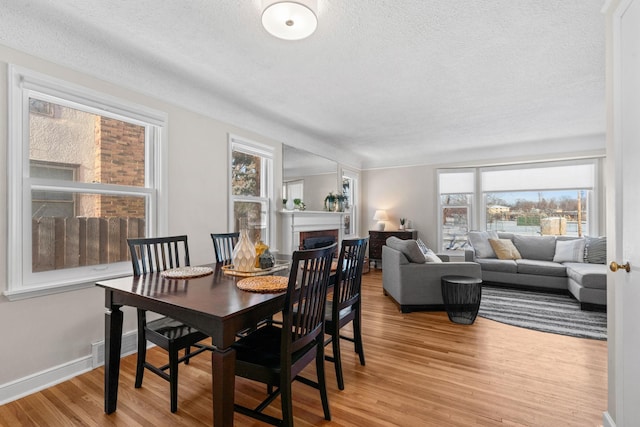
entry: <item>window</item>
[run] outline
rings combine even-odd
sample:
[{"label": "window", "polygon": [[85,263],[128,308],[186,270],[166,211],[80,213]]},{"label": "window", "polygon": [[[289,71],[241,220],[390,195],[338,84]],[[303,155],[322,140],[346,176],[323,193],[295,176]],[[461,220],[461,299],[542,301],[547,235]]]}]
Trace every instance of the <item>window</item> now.
[{"label": "window", "polygon": [[596,162],[550,163],[480,169],[484,202],[485,229],[531,235],[567,235],[572,236],[597,235],[594,227],[593,203],[596,178]]},{"label": "window", "polygon": [[239,218],[246,218],[251,237],[254,242],[260,239],[271,246],[270,225],[270,208],[272,197],[272,170],[273,148],[253,142],[246,141],[231,135],[229,139],[231,148],[230,175],[230,230],[239,231]]},{"label": "window", "polygon": [[447,171],[440,171],[438,184],[439,188],[440,200],[439,221],[441,225],[440,230],[440,247],[442,251],[455,250],[463,250],[467,243],[467,236],[472,224],[472,220],[475,183],[475,171],[463,170],[449,170]]},{"label": "window", "polygon": [[291,200],[300,199],[302,202],[304,199],[304,180],[295,180],[289,181],[284,183],[283,195],[287,200]]},{"label": "window", "polygon": [[166,118],[164,114],[122,102],[111,97],[10,65],[10,130],[8,163],[9,179],[9,285],[5,294],[12,300],[92,285],[96,280],[131,273],[126,238],[157,234],[166,228],[165,208],[166,199],[160,199],[158,193],[162,186],[161,139]]},{"label": "window", "polygon": [[345,213],[343,216],[343,231],[346,238],[358,235],[357,234],[358,226],[357,220],[358,216],[358,198],[357,200],[358,190],[359,174],[354,171],[343,169],[342,172],[342,194],[345,198]]},{"label": "window", "polygon": [[438,170],[441,220],[440,236],[441,248],[445,250],[461,250],[466,246],[466,235],[469,229],[482,229],[532,235],[567,235],[572,236],[599,235],[598,213],[601,209],[603,196],[598,184],[601,180],[600,159],[589,159],[576,161],[551,162],[452,170]]}]

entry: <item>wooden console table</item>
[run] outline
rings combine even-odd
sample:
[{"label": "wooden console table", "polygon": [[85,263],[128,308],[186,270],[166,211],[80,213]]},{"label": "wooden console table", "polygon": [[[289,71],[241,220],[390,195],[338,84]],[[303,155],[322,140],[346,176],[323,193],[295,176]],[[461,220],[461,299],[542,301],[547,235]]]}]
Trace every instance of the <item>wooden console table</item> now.
[{"label": "wooden console table", "polygon": [[369,243],[369,258],[371,262],[375,261],[376,269],[378,266],[378,262],[381,261],[382,253],[382,246],[385,245],[387,238],[394,236],[404,240],[413,239],[417,239],[418,230],[404,230],[382,231],[378,231],[370,230],[369,233],[370,238]]}]

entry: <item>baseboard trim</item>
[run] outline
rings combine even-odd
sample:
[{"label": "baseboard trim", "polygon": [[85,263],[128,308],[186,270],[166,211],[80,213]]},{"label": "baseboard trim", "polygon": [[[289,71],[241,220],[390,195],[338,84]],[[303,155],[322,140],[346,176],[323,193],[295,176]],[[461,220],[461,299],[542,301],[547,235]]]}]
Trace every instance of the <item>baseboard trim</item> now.
[{"label": "baseboard trim", "polygon": [[[91,344],[92,350],[92,354],[65,363],[4,384],[0,385],[0,405],[2,405],[50,387],[70,379],[76,376],[92,370],[104,364],[104,341]],[[136,330],[123,335],[122,342],[121,357],[137,352],[137,337]]]},{"label": "baseboard trim", "polygon": [[[123,334],[121,348],[121,357],[137,352],[137,331],[133,331]],[[105,345],[104,340],[91,344],[92,356],[92,366],[95,368],[104,365],[104,347]]]}]

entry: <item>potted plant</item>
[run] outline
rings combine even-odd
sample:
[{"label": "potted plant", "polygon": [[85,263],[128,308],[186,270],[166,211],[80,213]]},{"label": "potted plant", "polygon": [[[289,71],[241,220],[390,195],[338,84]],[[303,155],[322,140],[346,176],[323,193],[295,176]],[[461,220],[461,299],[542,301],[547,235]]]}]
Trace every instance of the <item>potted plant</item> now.
[{"label": "potted plant", "polygon": [[296,198],[292,201],[294,202],[295,209],[302,211],[306,210],[306,206],[302,200],[298,198]]},{"label": "potted plant", "polygon": [[324,204],[325,210],[332,212],[335,210],[335,205],[337,200],[337,196],[330,192],[325,198]]},{"label": "potted plant", "polygon": [[342,194],[338,194],[340,195],[336,195],[336,203],[337,203],[336,207],[336,211],[341,212],[342,212],[346,209],[347,196]]},{"label": "potted plant", "polygon": [[405,228],[406,218],[402,218],[404,217],[400,218],[400,225],[399,229],[402,230],[406,229]]}]

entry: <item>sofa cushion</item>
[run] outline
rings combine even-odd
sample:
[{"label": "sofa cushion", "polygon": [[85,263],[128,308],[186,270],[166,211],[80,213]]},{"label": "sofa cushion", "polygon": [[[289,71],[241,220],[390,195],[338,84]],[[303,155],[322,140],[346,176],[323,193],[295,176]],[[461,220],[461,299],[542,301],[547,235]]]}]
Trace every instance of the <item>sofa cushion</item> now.
[{"label": "sofa cushion", "polygon": [[567,275],[576,282],[587,288],[600,289],[606,289],[606,281],[607,269],[606,265],[600,264],[578,263],[565,263],[567,271]]},{"label": "sofa cushion", "polygon": [[547,261],[551,262],[553,260],[555,252],[556,242],[555,236],[537,236],[515,235],[513,237],[513,242],[523,259]]},{"label": "sofa cushion", "polygon": [[556,247],[553,261],[558,263],[567,262],[575,262],[580,263],[584,262],[585,239],[579,238],[581,239],[565,240],[556,240]]},{"label": "sofa cushion", "polygon": [[405,255],[408,260],[413,263],[425,263],[425,257],[417,244],[416,240],[403,240],[391,235],[386,241],[386,245],[401,252],[401,253]]},{"label": "sofa cushion", "polygon": [[468,235],[468,239],[475,251],[475,258],[496,258],[496,255],[494,251],[489,242],[489,239],[498,239],[497,233],[494,231],[471,231]]},{"label": "sofa cushion", "polygon": [[600,264],[606,264],[606,237],[587,237],[585,245],[585,262],[589,263]]},{"label": "sofa cushion", "polygon": [[516,261],[512,260],[501,260],[493,258],[481,258],[474,261],[480,264],[482,271],[489,271],[509,273],[517,274],[517,266]]},{"label": "sofa cushion", "polygon": [[547,276],[566,277],[566,267],[562,264],[556,263],[549,261],[545,261],[529,259],[521,259],[515,261],[517,265],[517,272],[520,274],[529,274]]},{"label": "sofa cushion", "polygon": [[520,259],[521,255],[515,247],[512,241],[508,239],[489,239],[489,242],[497,256],[497,258],[501,260],[510,259]]}]

